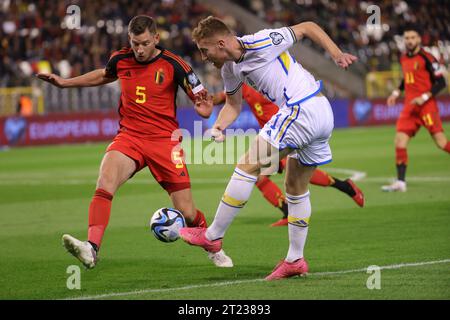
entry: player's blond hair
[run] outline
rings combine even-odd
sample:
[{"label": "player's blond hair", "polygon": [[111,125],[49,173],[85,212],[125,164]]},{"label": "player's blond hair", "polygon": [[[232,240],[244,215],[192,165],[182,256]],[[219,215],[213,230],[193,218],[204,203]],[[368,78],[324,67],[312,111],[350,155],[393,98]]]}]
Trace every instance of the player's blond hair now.
[{"label": "player's blond hair", "polygon": [[231,35],[233,34],[230,28],[220,19],[213,16],[209,16],[199,22],[197,27],[193,30],[192,34],[193,42],[197,42],[203,39],[212,37],[218,34],[223,35]]}]

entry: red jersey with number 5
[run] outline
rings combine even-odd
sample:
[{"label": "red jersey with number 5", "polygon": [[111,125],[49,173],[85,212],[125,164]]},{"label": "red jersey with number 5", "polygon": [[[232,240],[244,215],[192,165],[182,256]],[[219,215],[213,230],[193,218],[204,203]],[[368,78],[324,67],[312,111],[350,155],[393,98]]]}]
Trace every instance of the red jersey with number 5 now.
[{"label": "red jersey with number 5", "polygon": [[126,132],[133,135],[149,139],[171,137],[173,131],[179,128],[178,122],[176,118],[176,96],[179,85],[193,101],[194,94],[204,89],[200,81],[191,68],[183,59],[162,47],[156,46],[161,52],[148,62],[141,62],[137,61],[131,48],[125,48],[112,54],[105,68],[107,76],[120,78],[121,94],[119,105],[120,125],[119,132]]}]

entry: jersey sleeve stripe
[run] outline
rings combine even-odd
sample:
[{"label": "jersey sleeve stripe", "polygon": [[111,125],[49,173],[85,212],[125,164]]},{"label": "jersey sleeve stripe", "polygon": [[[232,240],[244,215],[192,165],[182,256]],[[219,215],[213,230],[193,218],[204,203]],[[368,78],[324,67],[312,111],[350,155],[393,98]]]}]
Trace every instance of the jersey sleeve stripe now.
[{"label": "jersey sleeve stripe", "polygon": [[171,52],[166,50],[164,53],[168,56],[171,57],[177,61],[183,66],[189,69],[190,69],[189,66],[182,58],[175,54]]},{"label": "jersey sleeve stripe", "polygon": [[291,27],[287,27],[288,31],[289,30],[295,44],[296,41],[297,43],[297,39],[295,33],[292,29]]},{"label": "jersey sleeve stripe", "polygon": [[249,42],[241,41],[245,44],[250,45],[264,41],[269,40],[271,39],[268,37],[261,39],[251,42]]},{"label": "jersey sleeve stripe", "polygon": [[241,87],[243,84],[243,82],[241,82],[234,90],[228,91],[225,93],[228,95],[232,95],[236,93]]},{"label": "jersey sleeve stripe", "polygon": [[259,50],[272,46],[272,44],[270,43],[262,47],[256,48],[250,48],[245,45],[244,48],[249,51],[255,51]]},{"label": "jersey sleeve stripe", "polygon": [[179,57],[172,53],[168,51],[164,51],[164,54],[176,61],[178,62],[186,73],[191,71],[191,70],[190,66]]},{"label": "jersey sleeve stripe", "polygon": [[264,40],[266,41],[254,44],[248,44],[244,42],[244,45],[247,49],[260,48],[267,45],[271,45],[271,40]]},{"label": "jersey sleeve stripe", "polygon": [[183,69],[186,73],[190,71],[191,69],[181,58],[171,53],[166,53],[166,55],[176,61]]},{"label": "jersey sleeve stripe", "polygon": [[119,55],[127,54],[131,53],[131,48],[127,47],[125,47],[120,50],[116,51],[111,54],[110,59],[111,59],[116,56]]}]

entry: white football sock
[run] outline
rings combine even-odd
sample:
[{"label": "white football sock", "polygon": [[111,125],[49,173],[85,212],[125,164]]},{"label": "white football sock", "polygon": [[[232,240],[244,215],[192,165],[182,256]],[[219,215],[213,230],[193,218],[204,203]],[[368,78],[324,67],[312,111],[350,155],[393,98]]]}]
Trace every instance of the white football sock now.
[{"label": "white football sock", "polygon": [[208,228],[206,232],[206,238],[210,240],[215,240],[223,237],[227,229],[241,208],[243,208],[250,196],[256,181],[257,181],[257,177],[249,174],[237,168],[236,167],[234,173],[231,178],[216,212],[214,220]]},{"label": "white football sock", "polygon": [[297,196],[286,194],[286,199],[288,203],[288,218],[289,248],[286,261],[291,262],[303,258],[303,252],[306,241],[308,231],[309,221],[311,214],[310,194],[308,190],[305,194]]}]

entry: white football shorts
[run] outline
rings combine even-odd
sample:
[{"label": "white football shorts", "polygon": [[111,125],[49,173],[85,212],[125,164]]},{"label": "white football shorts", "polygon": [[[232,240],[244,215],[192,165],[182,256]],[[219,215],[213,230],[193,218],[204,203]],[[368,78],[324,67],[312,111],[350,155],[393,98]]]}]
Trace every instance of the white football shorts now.
[{"label": "white football shorts", "polygon": [[321,95],[316,95],[296,105],[290,106],[284,105],[265,125],[261,130],[259,135],[277,149],[281,150],[287,148],[296,149],[288,156],[297,159],[302,164],[306,166],[316,166],[325,164],[332,161],[332,154],[329,142],[334,126],[334,119],[331,106],[327,98]]}]

